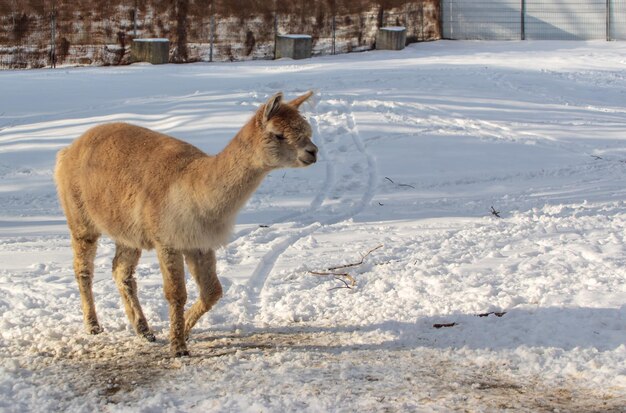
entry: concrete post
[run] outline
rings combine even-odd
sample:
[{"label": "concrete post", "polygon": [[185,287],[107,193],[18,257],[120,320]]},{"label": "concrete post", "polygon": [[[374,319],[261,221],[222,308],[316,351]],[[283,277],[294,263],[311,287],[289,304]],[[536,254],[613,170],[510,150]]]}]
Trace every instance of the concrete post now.
[{"label": "concrete post", "polygon": [[312,38],[310,35],[296,34],[291,34],[289,35],[281,35],[277,36],[276,51],[276,59],[284,57],[295,59],[311,58],[312,48]]},{"label": "concrete post", "polygon": [[405,47],[406,41],[406,28],[398,26],[391,26],[389,27],[381,27],[378,31],[376,42],[376,50],[401,50]]},{"label": "concrete post", "polygon": [[152,64],[161,64],[168,63],[169,59],[169,40],[161,38],[155,38],[151,39],[133,39],[131,47],[131,62],[148,62]]}]

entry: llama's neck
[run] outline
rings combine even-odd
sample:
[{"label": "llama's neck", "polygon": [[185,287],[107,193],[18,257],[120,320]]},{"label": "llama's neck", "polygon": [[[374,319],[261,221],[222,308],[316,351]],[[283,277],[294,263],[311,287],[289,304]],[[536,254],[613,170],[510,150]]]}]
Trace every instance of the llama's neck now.
[{"label": "llama's neck", "polygon": [[198,191],[200,196],[199,200],[210,216],[217,217],[223,217],[227,215],[235,215],[243,206],[260,184],[269,171],[268,169],[263,167],[255,157],[255,151],[249,138],[250,134],[254,133],[254,125],[251,121],[241,129],[222,152],[215,156],[206,158],[202,160],[199,183],[194,190]]}]

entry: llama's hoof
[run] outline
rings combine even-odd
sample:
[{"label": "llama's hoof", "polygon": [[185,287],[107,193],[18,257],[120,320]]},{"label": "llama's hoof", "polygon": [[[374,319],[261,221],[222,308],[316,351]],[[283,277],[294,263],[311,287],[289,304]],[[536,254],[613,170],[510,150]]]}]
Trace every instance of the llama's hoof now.
[{"label": "llama's hoof", "polygon": [[187,350],[180,350],[176,351],[175,354],[174,354],[176,358],[185,357],[189,357],[190,355],[189,351]]},{"label": "llama's hoof", "polygon": [[141,334],[141,335],[146,341],[151,342],[155,342],[156,340],[156,338],[153,332],[149,331]]},{"label": "llama's hoof", "polygon": [[100,326],[96,324],[97,325],[92,325],[86,326],[87,333],[91,335],[95,335],[99,334],[103,332],[103,330]]}]

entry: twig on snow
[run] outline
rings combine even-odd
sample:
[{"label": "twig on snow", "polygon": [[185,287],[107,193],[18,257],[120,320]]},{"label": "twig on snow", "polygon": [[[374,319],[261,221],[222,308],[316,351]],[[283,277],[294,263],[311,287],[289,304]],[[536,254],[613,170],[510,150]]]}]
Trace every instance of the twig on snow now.
[{"label": "twig on snow", "polygon": [[[336,279],[344,283],[346,287],[338,287],[330,289],[342,288],[346,288],[350,289],[356,285],[356,280],[350,274],[346,273],[324,272],[309,271],[309,273],[313,275],[324,276],[332,276]],[[346,279],[350,281],[349,284]]]},{"label": "twig on snow", "polygon": [[[458,323],[454,322],[450,322],[452,323],[441,323],[433,324],[433,327],[437,329],[451,327],[458,325]],[[486,317],[493,314],[494,315],[498,317],[501,317],[507,313],[505,312],[486,312],[488,313],[483,313],[475,314],[476,316],[481,317]]]},{"label": "twig on snow", "polygon": [[383,247],[382,243],[376,247],[371,249],[364,254],[363,253],[359,262],[358,262],[341,265],[328,268],[324,271],[309,271],[310,274],[320,276],[333,276],[335,280],[341,281],[345,286],[334,287],[329,289],[329,291],[337,289],[351,289],[356,286],[356,280],[353,276],[346,272],[337,272],[337,270],[354,267],[358,266],[363,264],[365,259],[373,252]]},{"label": "twig on snow", "polygon": [[494,315],[498,317],[501,317],[507,313],[508,312],[486,312],[488,313],[484,313],[476,314],[476,316],[481,317],[486,317],[493,314]]},{"label": "twig on snow", "polygon": [[492,205],[491,208],[491,214],[499,218],[501,218],[500,213],[500,211],[495,210],[495,209]]},{"label": "twig on snow", "polygon": [[415,187],[413,185],[401,183],[396,184],[391,178],[387,177],[384,178],[393,184],[397,185],[399,187],[409,187],[415,189]]},{"label": "twig on snow", "polygon": [[370,250],[365,254],[363,255],[362,256],[360,261],[355,263],[347,264],[328,268],[327,271],[334,271],[334,270],[346,268],[353,267],[363,264],[364,260],[368,256],[373,252],[383,247],[383,243]]},{"label": "twig on snow", "polygon": [[452,327],[458,325],[456,322],[451,322],[453,323],[443,323],[433,324],[433,327],[438,329],[443,328]]},{"label": "twig on snow", "polygon": [[331,288],[328,290],[330,291],[338,289],[344,289],[344,288],[348,289],[352,289],[353,286],[355,286],[356,282],[352,277],[347,274],[341,274],[350,277],[352,280],[350,284],[345,280],[341,278],[337,277],[335,277],[336,280],[340,281],[345,285]]}]

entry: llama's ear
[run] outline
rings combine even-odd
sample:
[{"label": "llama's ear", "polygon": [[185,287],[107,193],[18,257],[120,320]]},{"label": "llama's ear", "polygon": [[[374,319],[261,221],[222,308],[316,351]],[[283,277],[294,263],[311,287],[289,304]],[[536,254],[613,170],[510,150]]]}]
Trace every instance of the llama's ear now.
[{"label": "llama's ear", "polygon": [[308,91],[308,92],[296,98],[289,102],[289,105],[296,107],[294,108],[299,108],[301,104],[308,100],[313,94],[313,91]]},{"label": "llama's ear", "polygon": [[282,92],[279,92],[274,95],[266,102],[264,112],[263,120],[266,122],[270,120],[277,112],[283,100],[283,96]]}]

